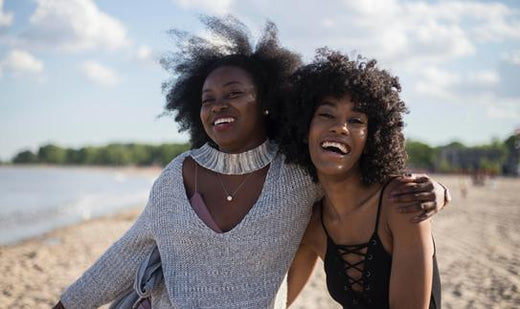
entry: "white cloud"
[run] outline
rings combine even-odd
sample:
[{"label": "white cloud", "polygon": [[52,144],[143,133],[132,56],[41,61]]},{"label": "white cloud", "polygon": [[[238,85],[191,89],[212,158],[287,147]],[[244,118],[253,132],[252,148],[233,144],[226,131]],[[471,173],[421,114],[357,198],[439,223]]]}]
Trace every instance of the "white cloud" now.
[{"label": "white cloud", "polygon": [[472,84],[486,86],[498,84],[500,81],[500,77],[496,71],[488,70],[484,71],[482,71],[476,72],[472,74],[468,74],[467,81]]},{"label": "white cloud", "polygon": [[0,27],[6,27],[11,25],[13,21],[14,17],[12,12],[4,12],[3,9],[4,0],[0,0]]},{"label": "white cloud", "polygon": [[81,69],[84,75],[90,80],[98,84],[106,86],[112,86],[117,84],[122,80],[115,71],[109,68],[94,61],[87,61],[82,64]]},{"label": "white cloud", "polygon": [[233,0],[176,0],[175,2],[180,6],[185,8],[192,9],[199,9],[204,11],[213,13],[222,14],[229,12],[231,4],[232,4]]},{"label": "white cloud", "polygon": [[15,49],[15,50],[10,51],[2,61],[0,61],[0,69],[4,68],[9,69],[16,74],[20,74],[27,73],[37,74],[42,72],[44,68],[43,62],[39,60],[27,51]]},{"label": "white cloud", "polygon": [[502,59],[512,64],[519,65],[520,65],[520,50],[517,50],[513,51],[503,54]]},{"label": "white cloud", "polygon": [[440,69],[434,66],[421,68],[423,70],[417,72],[415,84],[412,90],[420,95],[424,95],[431,98],[437,98],[447,100],[453,99],[454,95],[451,91],[452,87],[461,83],[463,79],[460,74]]},{"label": "white cloud", "polygon": [[66,51],[79,51],[97,49],[101,49],[114,50],[128,45],[129,43],[124,25],[118,20],[99,10],[95,3],[91,0],[36,0],[37,7],[34,13],[30,18],[30,26],[28,30],[22,34],[21,39],[31,45],[48,48],[55,48]]},{"label": "white cloud", "polygon": [[149,60],[151,57],[152,53],[151,49],[147,46],[143,46],[145,45],[138,47],[136,55],[138,59],[145,61]]},{"label": "white cloud", "polygon": [[229,11],[238,16],[266,16],[277,23],[281,31],[281,37],[290,38],[286,42],[298,50],[305,51],[305,56],[310,59],[310,54],[317,48],[325,45],[348,52],[353,49],[368,57],[376,57],[382,64],[395,66],[442,63],[476,55],[481,43],[491,40],[503,42],[509,39],[520,38],[519,11],[500,3],[469,1],[444,1],[350,0],[320,1],[318,14],[316,10],[316,3],[311,1],[298,1],[298,13],[287,19],[287,12],[294,11],[294,3],[270,0],[266,0],[252,4],[237,1],[233,2]]}]

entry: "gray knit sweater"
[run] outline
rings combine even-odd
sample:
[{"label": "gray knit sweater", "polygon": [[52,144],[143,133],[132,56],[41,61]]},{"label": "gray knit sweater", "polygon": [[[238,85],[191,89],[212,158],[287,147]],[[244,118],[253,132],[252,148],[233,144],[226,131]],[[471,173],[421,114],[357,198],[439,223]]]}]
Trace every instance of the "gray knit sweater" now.
[{"label": "gray knit sweater", "polygon": [[227,233],[217,233],[207,227],[194,211],[188,201],[182,178],[182,164],[189,151],[177,157],[165,168],[152,187],[147,205],[132,227],[115,243],[74,283],[63,294],[61,299],[66,309],[95,308],[112,300],[133,283],[135,272],[139,264],[156,243],[159,249],[163,266],[164,282],[152,295],[152,308],[286,308],[286,274],[310,218],[312,203],[322,194],[318,187],[298,166],[285,164],[283,155],[278,154],[270,165],[263,189],[257,202],[239,224]]}]

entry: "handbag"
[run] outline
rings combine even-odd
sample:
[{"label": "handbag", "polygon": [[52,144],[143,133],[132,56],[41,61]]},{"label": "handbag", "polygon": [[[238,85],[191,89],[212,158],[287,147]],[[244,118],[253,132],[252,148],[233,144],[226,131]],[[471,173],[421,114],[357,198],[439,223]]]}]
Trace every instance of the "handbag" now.
[{"label": "handbag", "polygon": [[124,291],[116,300],[111,303],[108,309],[147,309],[151,308],[150,296],[154,288],[155,288],[162,282],[163,278],[162,266],[158,248],[156,244],[150,254],[142,261],[137,270],[133,286]]}]

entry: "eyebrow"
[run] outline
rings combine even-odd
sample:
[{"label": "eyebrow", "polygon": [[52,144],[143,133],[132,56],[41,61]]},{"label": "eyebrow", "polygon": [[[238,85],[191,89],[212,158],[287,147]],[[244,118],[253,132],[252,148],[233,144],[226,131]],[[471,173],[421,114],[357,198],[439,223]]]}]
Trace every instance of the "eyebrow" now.
[{"label": "eyebrow", "polygon": [[333,103],[327,100],[328,101],[323,101],[317,106],[319,107],[323,106],[336,107],[336,104]]},{"label": "eyebrow", "polygon": [[[221,86],[225,87],[236,84],[242,84],[241,82],[237,81],[231,81],[227,82]],[[212,90],[210,89],[206,89],[201,92],[203,93],[208,92]]]},{"label": "eyebrow", "polygon": [[[318,107],[327,106],[333,108],[337,108],[337,104],[334,103],[330,101],[326,100],[327,101],[324,101],[317,106],[316,109],[320,108]],[[368,118],[368,117],[366,114],[366,113],[359,109],[354,106],[354,107],[352,110],[352,112],[363,114]]]}]

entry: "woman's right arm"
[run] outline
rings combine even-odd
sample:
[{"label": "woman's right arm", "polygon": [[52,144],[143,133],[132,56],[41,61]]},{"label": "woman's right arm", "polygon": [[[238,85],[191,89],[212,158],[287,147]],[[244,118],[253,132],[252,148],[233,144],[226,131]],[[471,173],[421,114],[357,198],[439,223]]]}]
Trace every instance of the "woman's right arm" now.
[{"label": "woman's right arm", "polygon": [[66,290],[62,295],[60,305],[65,308],[96,308],[111,301],[132,285],[137,268],[140,263],[152,249],[155,243],[152,237],[150,225],[150,206],[152,203],[152,193],[147,206],[130,229],[116,242],[76,281],[70,286]]},{"label": "woman's right arm", "polygon": [[288,289],[287,306],[291,305],[303,289],[308,280],[311,275],[319,255],[320,249],[324,247],[323,240],[324,238],[323,231],[321,231],[321,222],[319,216],[319,207],[317,203],[313,207],[313,213],[310,221],[307,227],[301,243],[289,270],[288,277]]},{"label": "woman's right arm", "polygon": [[316,253],[308,246],[302,243],[300,246],[292,263],[288,275],[288,287],[287,306],[291,305],[304,287],[308,280],[313,270],[318,257]]}]

